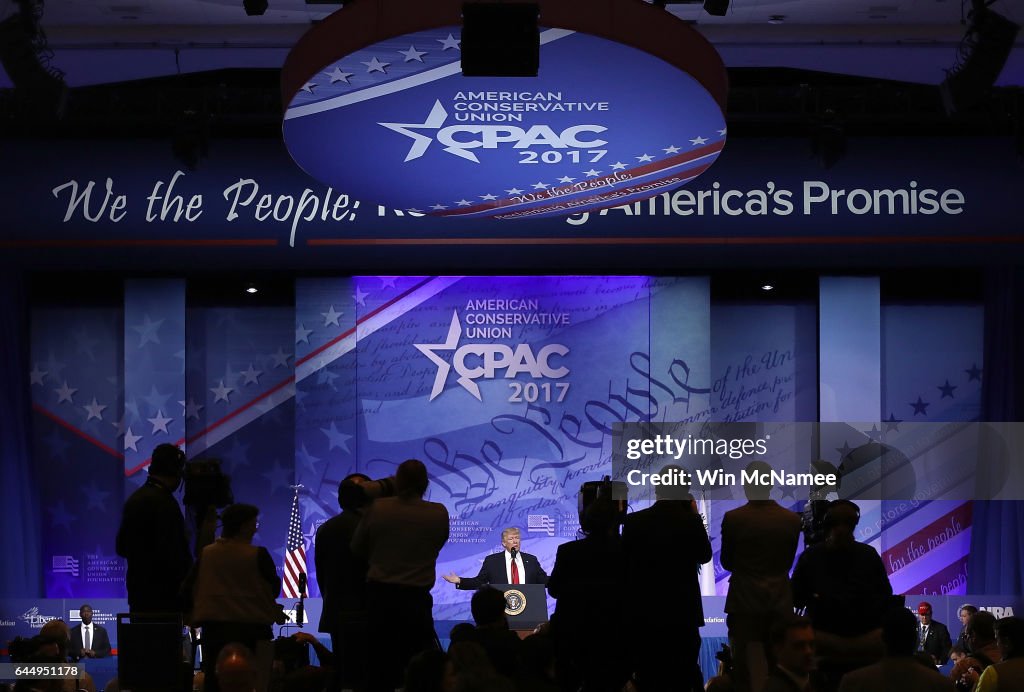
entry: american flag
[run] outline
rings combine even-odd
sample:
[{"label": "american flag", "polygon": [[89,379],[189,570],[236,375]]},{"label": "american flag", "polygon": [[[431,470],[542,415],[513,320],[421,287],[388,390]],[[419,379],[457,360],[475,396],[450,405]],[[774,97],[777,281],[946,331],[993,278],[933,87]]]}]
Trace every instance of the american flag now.
[{"label": "american flag", "polygon": [[286,545],[285,564],[282,594],[283,598],[299,598],[299,575],[306,572],[306,559],[304,541],[301,526],[301,519],[299,505],[299,488],[296,486],[291,509]]}]

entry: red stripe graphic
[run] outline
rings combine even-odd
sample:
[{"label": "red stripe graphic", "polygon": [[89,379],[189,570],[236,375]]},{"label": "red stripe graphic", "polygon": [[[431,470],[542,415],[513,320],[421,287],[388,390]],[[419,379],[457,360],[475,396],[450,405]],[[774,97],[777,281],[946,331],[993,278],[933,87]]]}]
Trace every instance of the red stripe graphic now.
[{"label": "red stripe graphic", "polygon": [[967,593],[968,556],[964,556],[950,564],[927,579],[907,590],[906,593],[915,594],[963,594]]},{"label": "red stripe graphic", "polygon": [[64,420],[58,416],[37,403],[33,403],[32,408],[37,412],[49,418],[59,425],[104,451],[120,459],[124,459],[124,454],[110,447],[104,443]]},{"label": "red stripe graphic", "polygon": [[905,567],[916,560],[923,558],[934,549],[970,529],[972,521],[972,503],[966,502],[953,510],[945,514],[934,521],[883,552],[882,558],[887,570],[890,574]]},{"label": "red stripe graphic", "polygon": [[[605,189],[605,193],[589,199],[599,199],[605,197],[612,186],[627,185],[631,182],[635,185],[646,185],[640,179],[672,168],[676,168],[721,151],[724,146],[724,139],[675,156],[604,176],[537,191],[536,195],[532,193],[429,214],[433,216],[459,216],[545,202],[559,203],[578,195],[591,193]],[[712,161],[690,170],[676,172],[682,182],[697,176],[711,165]],[[578,199],[573,201],[571,206],[581,206],[586,202]]]},{"label": "red stripe graphic", "polygon": [[[435,277],[430,277],[412,287],[358,319],[355,326],[301,358],[295,361],[295,365],[302,364],[354,333],[359,325],[431,282]],[[174,443],[178,446],[196,441],[286,386],[295,381],[294,373],[270,389],[211,424],[199,432],[187,438],[181,438]],[[150,458],[146,459],[131,469],[126,470],[125,476],[130,476],[145,468],[150,462]]]}]

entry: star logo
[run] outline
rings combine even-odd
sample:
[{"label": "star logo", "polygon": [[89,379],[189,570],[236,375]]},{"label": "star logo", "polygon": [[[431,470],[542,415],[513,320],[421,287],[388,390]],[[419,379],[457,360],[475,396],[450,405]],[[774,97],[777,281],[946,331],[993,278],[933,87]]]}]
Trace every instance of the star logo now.
[{"label": "star logo", "polygon": [[[451,365],[438,355],[436,351],[453,351],[458,347],[458,343],[462,333],[461,325],[457,311],[453,311],[453,316],[449,328],[448,334],[444,342],[440,344],[414,344],[415,348],[429,358],[438,367],[429,400],[433,400],[442,393],[449,373],[451,369]],[[482,400],[479,389],[475,382],[465,377],[459,377],[458,383],[478,400]]]},{"label": "star logo", "polygon": [[[435,100],[435,103],[427,117],[423,123],[392,123],[380,122],[376,124],[414,139],[413,143],[403,162],[414,160],[423,156],[433,139],[425,135],[412,131],[418,129],[438,131],[447,119],[447,112],[439,100]],[[470,151],[452,146],[443,148],[446,152],[476,163],[481,163],[476,155]]]}]

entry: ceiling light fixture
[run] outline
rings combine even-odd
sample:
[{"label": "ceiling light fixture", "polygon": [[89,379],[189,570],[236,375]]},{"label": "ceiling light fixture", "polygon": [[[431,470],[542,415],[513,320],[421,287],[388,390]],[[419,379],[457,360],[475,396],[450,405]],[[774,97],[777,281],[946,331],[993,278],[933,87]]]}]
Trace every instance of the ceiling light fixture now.
[{"label": "ceiling light fixture", "polygon": [[250,282],[245,289],[245,292],[251,295],[258,293],[258,289],[255,284]]},{"label": "ceiling light fixture", "polygon": [[768,283],[765,284],[760,287],[764,291],[771,291],[775,288],[772,284]]}]

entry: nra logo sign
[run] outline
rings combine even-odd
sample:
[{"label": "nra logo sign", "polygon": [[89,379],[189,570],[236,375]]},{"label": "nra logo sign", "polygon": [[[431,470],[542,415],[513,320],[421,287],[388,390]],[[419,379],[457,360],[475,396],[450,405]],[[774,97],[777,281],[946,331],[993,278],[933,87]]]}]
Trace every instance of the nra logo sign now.
[{"label": "nra logo sign", "polygon": [[978,610],[988,612],[998,619],[1001,619],[1005,617],[1010,617],[1014,616],[1014,611],[1012,607],[1008,606],[1004,607],[998,606],[980,606]]}]

